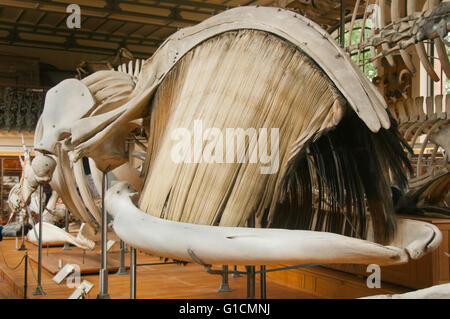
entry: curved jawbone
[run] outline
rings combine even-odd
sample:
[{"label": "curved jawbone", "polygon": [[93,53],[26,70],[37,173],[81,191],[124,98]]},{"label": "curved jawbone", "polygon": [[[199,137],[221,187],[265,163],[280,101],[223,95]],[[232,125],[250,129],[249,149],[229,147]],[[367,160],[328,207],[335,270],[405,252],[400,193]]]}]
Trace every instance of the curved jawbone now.
[{"label": "curved jawbone", "polygon": [[[369,241],[357,239],[332,233],[296,230],[209,226],[170,221],[154,217],[139,210],[133,203],[132,198],[137,194],[131,186],[124,182],[119,182],[108,190],[105,199],[105,206],[109,213],[114,217],[113,228],[117,235],[128,244],[136,248],[157,256],[166,257],[191,262],[200,262],[207,264],[261,265],[266,264],[348,263],[389,265],[406,263],[409,259],[406,247],[383,246]],[[431,242],[427,238],[422,247],[429,250]],[[415,238],[413,242],[416,251],[420,245]]]},{"label": "curved jawbone", "polygon": [[[73,236],[64,230],[52,224],[46,222],[42,222],[43,227],[42,232],[42,241],[43,245],[60,244],[66,242],[70,244],[74,245],[84,250],[93,250],[95,247],[95,242],[83,236],[83,229],[85,224],[82,225],[79,232],[77,237]],[[34,230],[33,229],[28,232],[27,239],[31,242],[37,245],[38,241],[36,236],[39,232],[39,228],[42,223],[37,223]]]}]

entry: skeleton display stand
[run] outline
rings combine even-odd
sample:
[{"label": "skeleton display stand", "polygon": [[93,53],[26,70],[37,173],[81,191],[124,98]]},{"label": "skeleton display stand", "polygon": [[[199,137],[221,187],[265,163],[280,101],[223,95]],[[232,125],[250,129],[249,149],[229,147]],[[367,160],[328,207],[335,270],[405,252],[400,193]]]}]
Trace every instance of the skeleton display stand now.
[{"label": "skeleton display stand", "polygon": [[[41,284],[42,262],[42,228],[44,227],[39,227],[38,246],[38,264],[37,285],[35,290],[32,295],[44,295],[45,293],[43,289]],[[40,223],[42,223],[43,207],[42,199],[43,191],[43,186],[39,184],[39,209]]]},{"label": "skeleton display stand", "polygon": [[130,299],[136,299],[136,249],[132,247],[130,247]]},{"label": "skeleton display stand", "polygon": [[102,179],[102,221],[101,232],[102,230],[101,237],[101,268],[99,276],[100,285],[100,289],[97,298],[100,299],[110,299],[108,292],[108,281],[107,258],[107,213],[105,209],[105,202],[104,204],[105,196],[105,189],[107,186],[107,178],[108,168],[103,172]]},{"label": "skeleton display stand", "polygon": [[24,242],[24,229],[25,223],[23,220],[22,224],[21,237],[21,246],[17,249],[20,251],[22,251],[27,250],[27,249]]},{"label": "skeleton display stand", "polygon": [[119,275],[123,275],[128,273],[126,269],[124,259],[125,261],[125,252],[126,254],[125,248],[125,244],[121,239],[120,242],[120,265],[119,269],[116,274]]},{"label": "skeleton display stand", "polygon": [[260,291],[261,299],[266,299],[266,265],[265,267],[264,265],[260,267]]},{"label": "skeleton display stand", "polygon": [[238,278],[242,276],[237,272],[237,267],[235,264],[233,271],[231,275],[232,278]]},{"label": "skeleton display stand", "polygon": [[136,299],[136,271],[138,266],[149,266],[160,265],[175,264],[178,262],[165,262],[167,261],[156,263],[149,263],[137,264],[136,248],[130,247],[130,273],[129,271],[130,277],[130,299]]},{"label": "skeleton display stand", "polygon": [[[221,286],[218,291],[221,292],[230,292],[233,290],[229,286],[228,277],[231,273],[232,278],[236,278],[241,277],[240,272],[237,271],[237,266],[234,266],[234,270],[230,272],[228,269],[228,265],[223,265],[221,275],[222,279]],[[247,266],[247,273],[246,271],[247,277],[247,299],[255,299],[255,266]],[[266,299],[266,266],[262,265],[264,266],[260,266],[260,299]],[[252,272],[248,271],[252,269]]]},{"label": "skeleton display stand", "polygon": [[228,269],[228,265],[223,265],[222,268],[222,280],[220,288],[217,290],[220,292],[230,292],[233,290],[229,287],[228,278],[229,273]]},{"label": "skeleton display stand", "polygon": [[[69,213],[67,209],[66,208],[65,215],[65,230],[68,234],[69,232]],[[71,250],[69,243],[65,242],[63,247],[62,250]]]},{"label": "skeleton display stand", "polygon": [[[255,297],[255,266],[246,266],[247,274],[247,298],[250,299],[254,299]],[[254,228],[255,226],[255,213],[252,213],[248,222],[248,227]]]}]

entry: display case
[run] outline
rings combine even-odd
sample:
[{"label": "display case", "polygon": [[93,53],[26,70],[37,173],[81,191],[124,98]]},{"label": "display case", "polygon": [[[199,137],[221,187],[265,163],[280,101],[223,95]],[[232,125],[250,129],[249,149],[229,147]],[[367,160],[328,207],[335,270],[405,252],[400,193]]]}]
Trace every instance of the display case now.
[{"label": "display case", "polygon": [[0,195],[0,209],[1,207],[0,216],[0,222],[3,226],[3,224],[7,223],[9,214],[10,212],[8,204],[8,199],[9,193],[11,189],[15,184],[19,183],[22,172],[22,169],[19,158],[16,156],[0,156]]}]

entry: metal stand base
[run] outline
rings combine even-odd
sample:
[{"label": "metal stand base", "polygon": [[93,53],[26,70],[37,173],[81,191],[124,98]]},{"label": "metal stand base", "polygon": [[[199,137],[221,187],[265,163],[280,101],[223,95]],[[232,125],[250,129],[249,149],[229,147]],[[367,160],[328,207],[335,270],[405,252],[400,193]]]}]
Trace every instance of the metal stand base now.
[{"label": "metal stand base", "polygon": [[128,272],[125,268],[123,269],[119,268],[119,269],[116,274],[119,275],[123,275],[128,274]]},{"label": "metal stand base", "polygon": [[32,294],[33,295],[44,295],[47,293],[45,293],[40,285],[38,285],[35,290]]},{"label": "metal stand base", "polygon": [[230,292],[233,290],[229,287],[228,280],[228,267],[227,265],[223,265],[222,268],[222,280],[220,288],[219,287],[218,292]]},{"label": "metal stand base", "polygon": [[21,247],[18,248],[19,251],[22,251],[27,250],[27,249],[23,242],[22,241]]},{"label": "metal stand base", "polygon": [[62,249],[63,250],[71,250],[70,245],[68,243],[64,243],[64,245]]},{"label": "metal stand base", "polygon": [[124,242],[121,239],[120,244],[120,266],[116,274],[119,275],[123,275],[128,274],[128,271],[126,270],[125,263],[125,247],[126,246]]},{"label": "metal stand base", "polygon": [[220,289],[219,287],[218,292],[230,292],[233,290],[228,286],[230,285],[226,284],[222,283]]},{"label": "metal stand base", "polygon": [[111,299],[109,293],[107,292],[108,290],[108,276],[107,278],[108,273],[106,269],[101,269],[100,272],[100,289],[97,299]]},{"label": "metal stand base", "polygon": [[237,272],[237,266],[234,266],[234,270],[232,271],[234,271],[231,276],[233,278],[238,278],[242,276]]}]

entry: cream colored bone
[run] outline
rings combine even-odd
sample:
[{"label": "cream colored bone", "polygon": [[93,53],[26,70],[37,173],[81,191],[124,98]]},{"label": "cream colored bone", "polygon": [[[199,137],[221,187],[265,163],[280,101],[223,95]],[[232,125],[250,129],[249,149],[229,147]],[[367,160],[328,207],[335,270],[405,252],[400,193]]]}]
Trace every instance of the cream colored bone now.
[{"label": "cream colored bone", "polygon": [[[108,112],[83,118],[86,110],[70,115],[71,126],[70,131],[74,136],[69,146],[74,149],[74,161],[84,156],[90,157],[109,136],[117,129],[133,120],[141,117],[146,113],[149,101],[156,89],[170,70],[184,55],[201,42],[224,32],[245,29],[259,30],[271,33],[281,37],[304,51],[326,73],[348,101],[350,105],[372,131],[377,132],[380,127],[388,128],[390,124],[386,111],[386,105],[381,95],[358,69],[345,53],[326,32],[313,22],[299,15],[294,14],[290,11],[266,7],[242,7],[229,10],[208,19],[197,25],[183,29],[169,37],[151,58],[144,63],[136,86],[126,103]],[[88,87],[97,81],[101,81],[104,75],[95,73],[89,77]],[[59,137],[63,137],[67,130],[63,130]],[[56,137],[49,142],[55,142]]]},{"label": "cream colored bone", "polygon": [[[80,228],[79,235],[75,237],[58,227],[49,223],[44,222],[38,223],[35,227],[36,233],[39,233],[39,228],[41,224],[43,225],[42,234],[42,244],[45,245],[58,244],[64,242],[66,242],[76,246],[82,249],[92,250],[95,246],[95,243],[83,236],[83,230],[81,230],[85,227],[84,223]],[[28,233],[27,238],[30,242],[37,244],[37,240],[35,236],[35,232],[31,229]]]},{"label": "cream colored bone", "polygon": [[136,194],[131,186],[124,182],[119,182],[109,189],[105,197],[105,204],[108,212],[114,217],[113,228],[117,235],[127,243],[136,248],[141,249],[154,255],[188,261],[195,261],[190,251],[200,260],[207,264],[240,264],[238,265],[289,263],[299,264],[308,263],[376,263],[382,265],[399,264],[407,262],[408,258],[402,248],[382,246],[371,242],[326,232],[320,232],[297,230],[209,226],[170,221],[154,217],[139,210],[130,199]]},{"label": "cream colored bone", "polygon": [[[63,149],[61,144],[57,143],[53,148],[55,159],[56,157],[56,167],[50,185],[52,189],[58,192],[63,202],[74,218],[90,225],[95,231],[98,227],[89,216],[85,208],[83,201],[78,194],[76,187],[75,180],[70,161],[66,150]],[[42,139],[43,131],[44,132],[42,117],[38,122],[35,132],[34,142],[36,146]],[[37,150],[36,154],[40,154]],[[93,214],[95,218],[95,212]]]},{"label": "cream colored bone", "polygon": [[361,298],[359,299],[450,299],[450,282],[445,284],[437,285],[430,287],[414,291],[401,294],[385,295],[377,295]]},{"label": "cream colored bone", "polygon": [[70,136],[73,121],[86,115],[92,108],[95,103],[94,99],[86,86],[82,82],[75,79],[68,79],[63,81],[48,91],[46,95],[44,109],[41,118],[43,131],[41,137],[35,146],[36,150],[52,154],[56,154],[56,144],[65,137]]},{"label": "cream colored bone", "polygon": [[190,250],[203,262],[209,264],[264,264],[287,263],[375,263],[382,265],[400,264],[408,261],[408,253],[414,260],[437,248],[443,236],[436,227],[424,222],[408,220],[400,220],[396,238],[387,246],[381,246],[370,241],[357,239],[331,233],[296,230],[226,227],[199,225],[170,221],[154,217],[139,210],[132,201],[137,194],[129,184],[121,181],[109,189],[105,197],[106,210],[114,217],[113,229],[120,238],[132,246],[159,256],[189,261],[193,260]]},{"label": "cream colored bone", "polygon": [[[52,182],[71,212],[77,217],[95,227],[89,219],[83,204],[74,187],[74,179],[66,153],[70,149],[73,156],[71,160],[75,162],[83,156],[92,157],[100,170],[112,169],[124,163],[125,158],[122,151],[124,137],[128,133],[125,127],[129,126],[132,120],[142,117],[147,111],[149,100],[168,72],[184,55],[201,42],[224,32],[245,29],[254,29],[276,34],[301,49],[323,69],[347,100],[349,104],[372,131],[376,132],[382,127],[387,128],[391,125],[386,112],[386,105],[382,96],[345,53],[326,32],[313,22],[290,11],[271,8],[242,7],[230,10],[208,19],[198,25],[181,30],[168,38],[153,56],[142,65],[138,82],[129,97],[120,95],[126,103],[111,110],[103,101],[108,99],[108,94],[103,94],[108,87],[108,83],[117,84],[117,89],[128,91],[134,84],[129,74],[113,71],[96,72],[82,81],[72,80],[63,81],[48,93],[43,114],[40,121],[43,127],[36,130],[35,149],[47,153],[58,154],[58,174],[57,181]],[[296,144],[297,150],[301,148],[305,136],[301,136]],[[65,114],[60,124],[56,123],[59,115],[54,114]],[[56,145],[63,140],[62,149]],[[114,152],[117,156],[110,156]],[[99,107],[102,111],[97,113]]]},{"label": "cream colored bone", "polygon": [[[401,4],[400,1],[402,0],[392,0],[391,3],[391,20],[393,21],[397,20],[401,18],[400,8]],[[412,62],[411,58],[406,50],[402,49],[399,50],[400,54],[406,66],[413,75],[416,71],[414,64]]]}]

